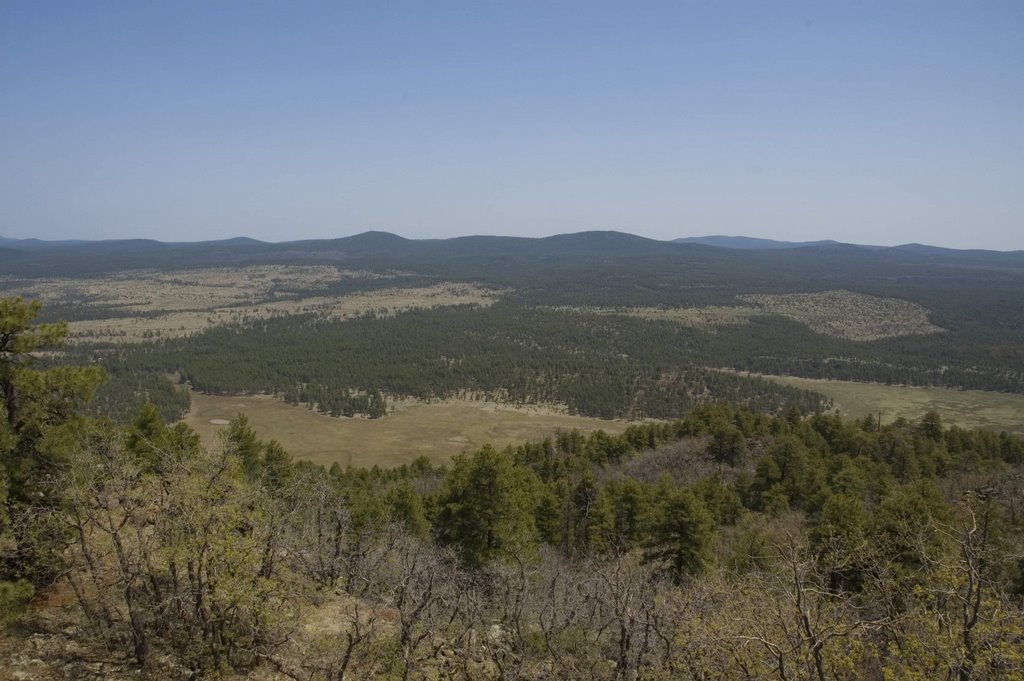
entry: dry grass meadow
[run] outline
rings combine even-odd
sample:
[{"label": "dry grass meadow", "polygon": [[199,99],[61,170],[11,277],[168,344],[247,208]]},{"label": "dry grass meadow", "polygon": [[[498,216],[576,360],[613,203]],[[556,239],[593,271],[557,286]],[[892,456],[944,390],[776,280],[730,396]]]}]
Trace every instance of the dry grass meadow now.
[{"label": "dry grass meadow", "polygon": [[377,274],[362,271],[340,270],[336,267],[313,265],[255,265],[238,267],[203,268],[173,271],[143,270],[126,271],[100,277],[8,279],[2,281],[4,288],[15,294],[48,302],[81,302],[84,306],[117,307],[140,313],[182,310],[203,310],[223,306],[249,304],[274,298],[277,290],[288,289],[314,290],[325,288],[332,282],[342,279],[382,278]]},{"label": "dry grass meadow", "polygon": [[94,342],[141,342],[149,338],[170,338],[186,336],[215,326],[306,313],[312,313],[335,319],[344,319],[372,312],[386,316],[409,310],[463,304],[484,306],[492,304],[497,296],[490,291],[468,284],[441,283],[430,287],[382,289],[339,296],[322,296],[192,311],[177,311],[150,317],[133,317],[77,321],[69,324],[71,340]]},{"label": "dry grass meadow", "polygon": [[148,339],[183,337],[215,326],[304,313],[312,313],[335,319],[343,319],[372,312],[386,316],[408,310],[463,304],[485,306],[494,303],[501,293],[471,284],[443,282],[427,287],[392,287],[343,295],[316,295],[336,281],[359,279],[399,279],[400,272],[389,275],[324,266],[256,265],[243,267],[208,268],[165,272],[152,270],[124,272],[104,277],[76,279],[24,279],[0,278],[0,287],[7,293],[41,301],[79,304],[87,311],[114,308],[129,314],[110,318],[100,317],[70,322],[70,339],[79,342],[141,342]]},{"label": "dry grass meadow", "polygon": [[781,376],[763,376],[770,380],[821,393],[832,399],[840,413],[848,417],[862,418],[869,413],[882,416],[883,422],[890,422],[899,417],[918,421],[929,409],[938,412],[945,422],[967,428],[982,428],[999,431],[1005,430],[1018,435],[1024,435],[1024,395],[981,391],[965,391],[941,388],[899,386],[843,381],[810,379]]},{"label": "dry grass meadow", "polygon": [[519,408],[472,400],[449,400],[431,403],[398,402],[394,411],[382,419],[338,418],[321,415],[304,407],[288,405],[270,396],[214,396],[192,392],[192,410],[183,421],[200,433],[205,444],[213,445],[224,426],[210,422],[229,420],[239,413],[245,413],[260,439],[277,439],[293,456],[328,466],[336,462],[341,465],[390,467],[408,463],[420,456],[426,456],[436,463],[445,463],[456,454],[474,450],[487,443],[500,446],[541,439],[558,431],[577,428],[585,432],[601,429],[611,433],[621,432],[627,426],[626,422],[573,416],[542,408]]}]

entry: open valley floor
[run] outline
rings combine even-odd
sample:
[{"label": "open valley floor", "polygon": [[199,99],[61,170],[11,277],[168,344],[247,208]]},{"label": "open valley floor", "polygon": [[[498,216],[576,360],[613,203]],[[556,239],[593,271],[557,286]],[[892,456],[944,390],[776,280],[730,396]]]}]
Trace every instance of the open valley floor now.
[{"label": "open valley floor", "polygon": [[448,463],[453,455],[476,450],[488,443],[498,447],[542,439],[559,431],[577,429],[585,433],[600,429],[613,433],[621,432],[627,425],[624,421],[575,416],[537,408],[520,408],[481,401],[458,399],[429,402],[407,401],[399,404],[393,413],[379,419],[330,417],[301,406],[292,406],[270,396],[215,396],[191,392],[192,408],[183,421],[198,432],[206,445],[214,445],[226,421],[244,412],[260,439],[276,439],[295,457],[327,466],[337,463],[343,467],[391,467],[409,463],[423,455],[435,463]]}]

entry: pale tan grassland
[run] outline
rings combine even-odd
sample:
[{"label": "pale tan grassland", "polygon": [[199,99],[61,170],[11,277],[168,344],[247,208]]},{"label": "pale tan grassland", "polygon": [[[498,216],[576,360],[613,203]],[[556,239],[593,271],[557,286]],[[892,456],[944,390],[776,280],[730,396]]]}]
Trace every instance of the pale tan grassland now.
[{"label": "pale tan grassland", "polygon": [[486,306],[496,301],[498,293],[470,284],[442,283],[427,287],[382,289],[339,296],[317,296],[299,299],[283,300],[231,307],[216,307],[204,310],[172,312],[151,317],[134,317],[77,321],[70,324],[70,336],[72,340],[91,342],[140,342],[149,338],[170,338],[186,336],[215,326],[312,312],[332,319],[343,319],[371,312],[386,316],[413,309],[424,309],[449,305],[466,304]]},{"label": "pale tan grassland", "polygon": [[858,341],[865,341],[907,335],[938,333],[944,330],[929,321],[927,309],[915,303],[900,299],[873,296],[842,290],[797,294],[743,295],[737,297],[746,305],[684,308],[579,308],[586,311],[608,314],[621,314],[649,319],[671,321],[703,330],[709,330],[728,325],[745,324],[756,315],[780,315],[801,323],[818,333]]},{"label": "pale tan grassland", "polygon": [[472,284],[441,282],[432,286],[409,288],[394,287],[345,295],[317,295],[334,282],[350,279],[396,279],[401,273],[382,274],[322,266],[255,265],[243,267],[207,268],[166,272],[150,270],[125,272],[98,278],[68,279],[55,278],[35,279],[0,278],[0,289],[7,295],[16,295],[49,303],[71,303],[98,310],[115,307],[133,315],[72,321],[70,325],[70,339],[74,342],[140,342],[148,339],[182,337],[214,326],[303,313],[314,313],[328,318],[343,319],[371,312],[388,315],[412,309],[461,304],[485,306],[494,302],[501,293]]},{"label": "pale tan grassland", "polygon": [[457,399],[426,403],[404,400],[396,403],[394,412],[381,419],[337,418],[321,415],[304,407],[288,405],[271,396],[214,396],[192,392],[192,409],[183,421],[199,432],[205,444],[213,445],[224,426],[211,424],[211,420],[231,418],[245,412],[260,439],[277,439],[293,456],[329,466],[336,462],[341,465],[390,467],[410,462],[421,455],[443,464],[463,451],[473,451],[487,443],[500,446],[541,439],[558,431],[576,428],[586,432],[601,429],[611,433],[622,432],[627,422],[573,416],[559,413],[557,408],[533,407],[519,408],[469,399]]},{"label": "pale tan grassland", "polygon": [[59,278],[26,279],[4,278],[0,283],[9,293],[46,302],[80,302],[86,306],[109,307],[124,307],[137,312],[153,312],[183,310],[202,310],[275,298],[275,288],[312,290],[321,289],[338,280],[382,278],[378,274],[362,271],[340,270],[336,267],[312,265],[254,265],[241,267],[206,268],[173,271],[139,270],[121,272],[102,277],[74,279]]},{"label": "pale tan grassland", "polygon": [[842,415],[855,418],[862,418],[870,413],[877,417],[880,411],[884,424],[900,417],[918,421],[929,409],[938,412],[945,422],[967,428],[982,428],[1024,435],[1024,395],[981,391],[963,391],[944,388],[895,386],[872,383],[811,379],[783,376],[763,376],[767,379],[804,389],[816,391],[832,399]]}]

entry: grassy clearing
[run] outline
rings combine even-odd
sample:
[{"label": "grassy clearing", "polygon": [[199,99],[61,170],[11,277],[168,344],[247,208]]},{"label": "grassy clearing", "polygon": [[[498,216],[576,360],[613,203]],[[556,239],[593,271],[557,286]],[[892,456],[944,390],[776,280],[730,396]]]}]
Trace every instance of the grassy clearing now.
[{"label": "grassy clearing", "polygon": [[277,439],[293,456],[329,466],[335,462],[342,465],[390,467],[407,463],[422,455],[441,463],[464,451],[473,451],[487,442],[498,446],[540,439],[557,431],[575,428],[588,432],[599,428],[616,434],[626,427],[626,422],[571,416],[543,409],[520,409],[474,400],[451,400],[435,403],[401,403],[394,413],[378,420],[327,417],[305,408],[291,406],[269,396],[213,396],[192,392],[192,409],[184,421],[200,434],[206,444],[214,444],[217,433],[225,426],[212,424],[212,420],[233,418],[239,412],[247,414],[260,439]]},{"label": "grassy clearing", "polygon": [[807,326],[816,333],[857,341],[866,341],[907,335],[937,333],[944,330],[930,323],[927,309],[917,304],[902,299],[878,297],[842,290],[800,294],[743,295],[737,297],[747,305],[691,308],[579,308],[586,311],[608,314],[621,314],[649,319],[670,321],[707,331],[723,326],[747,323],[752,317],[760,315],[777,315],[786,317]]},{"label": "grassy clearing", "polygon": [[381,278],[375,273],[344,270],[327,266],[256,265],[240,267],[208,268],[174,271],[140,270],[122,272],[108,276],[78,279],[56,278],[22,279],[4,278],[0,284],[11,293],[48,302],[80,302],[86,307],[121,307],[138,313],[184,310],[206,310],[221,306],[243,304],[275,299],[278,291],[322,289],[337,280]]},{"label": "grassy clearing", "polygon": [[821,393],[832,399],[840,413],[851,417],[862,418],[869,413],[877,415],[881,412],[884,423],[902,417],[917,421],[929,410],[936,410],[946,423],[969,428],[982,428],[1024,435],[1024,395],[978,391],[962,391],[943,388],[925,388],[842,381],[810,379],[781,376],[765,376],[766,379]]},{"label": "grassy clearing", "polygon": [[[94,318],[70,322],[70,339],[75,342],[140,342],[154,338],[184,337],[214,326],[310,312],[329,318],[342,319],[370,312],[389,316],[407,310],[460,304],[491,305],[501,293],[470,284],[445,282],[425,287],[396,287],[338,296],[316,295],[336,281],[359,279],[400,279],[401,273],[382,274],[324,266],[256,265],[241,267],[208,268],[164,272],[155,270],[129,271],[103,277],[75,279],[55,278],[20,279],[0,276],[0,291],[48,303],[75,303],[87,313],[94,309]],[[109,307],[123,310],[127,316],[100,318]],[[295,291],[306,291],[305,297],[299,298]]]},{"label": "grassy clearing", "polygon": [[176,311],[152,317],[131,317],[77,321],[70,324],[70,338],[79,342],[141,342],[150,338],[170,338],[186,336],[215,326],[304,313],[313,313],[327,318],[342,319],[373,312],[383,315],[391,315],[413,309],[423,309],[456,304],[491,305],[497,298],[497,293],[469,284],[443,283],[428,287],[404,288],[390,288],[339,296],[317,296],[299,299],[274,301],[230,307]]}]

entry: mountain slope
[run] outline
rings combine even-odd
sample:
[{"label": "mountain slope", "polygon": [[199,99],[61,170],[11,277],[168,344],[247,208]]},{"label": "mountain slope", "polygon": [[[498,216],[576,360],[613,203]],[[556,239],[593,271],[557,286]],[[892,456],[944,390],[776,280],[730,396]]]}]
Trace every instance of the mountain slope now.
[{"label": "mountain slope", "polygon": [[693,243],[724,248],[747,250],[789,249],[809,246],[832,245],[840,243],[832,240],[825,240],[802,242],[794,242],[752,237],[740,236],[708,235],[704,236],[679,238],[672,241],[676,243]]}]

